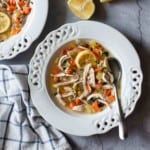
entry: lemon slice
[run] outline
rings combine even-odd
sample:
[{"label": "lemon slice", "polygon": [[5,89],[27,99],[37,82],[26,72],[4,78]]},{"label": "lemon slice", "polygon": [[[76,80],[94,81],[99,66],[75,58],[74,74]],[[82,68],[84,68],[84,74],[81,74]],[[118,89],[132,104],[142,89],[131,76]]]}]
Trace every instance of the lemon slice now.
[{"label": "lemon slice", "polygon": [[70,9],[75,15],[81,19],[89,19],[93,14],[95,10],[95,3],[94,5],[93,0],[68,0],[68,5]]},{"label": "lemon slice", "polygon": [[111,2],[113,0],[101,0],[99,1],[103,3],[107,2]]},{"label": "lemon slice", "polygon": [[6,13],[0,12],[0,33],[4,33],[5,32],[9,29],[11,22],[9,17]]},{"label": "lemon slice", "polygon": [[75,61],[76,65],[79,69],[84,68],[84,67],[86,64],[90,64],[95,65],[96,64],[96,60],[97,60],[95,55],[93,54],[94,53],[89,50],[85,50],[83,51],[82,51],[76,56]]}]

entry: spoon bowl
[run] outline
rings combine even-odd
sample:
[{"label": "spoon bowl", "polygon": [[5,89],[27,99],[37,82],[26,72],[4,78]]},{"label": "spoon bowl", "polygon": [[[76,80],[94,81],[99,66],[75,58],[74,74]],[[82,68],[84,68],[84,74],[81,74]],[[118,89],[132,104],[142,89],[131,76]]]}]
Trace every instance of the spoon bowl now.
[{"label": "spoon bowl", "polygon": [[121,65],[117,59],[110,57],[108,60],[109,65],[111,69],[111,71],[114,77],[114,83],[116,86],[119,82],[121,78],[122,74],[122,72]]}]

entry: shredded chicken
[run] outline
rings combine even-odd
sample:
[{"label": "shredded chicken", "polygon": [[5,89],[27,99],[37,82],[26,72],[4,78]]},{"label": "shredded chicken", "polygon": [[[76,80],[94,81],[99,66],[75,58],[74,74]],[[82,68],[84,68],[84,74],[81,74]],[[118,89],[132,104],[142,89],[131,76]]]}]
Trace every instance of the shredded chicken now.
[{"label": "shredded chicken", "polygon": [[63,94],[62,95],[63,98],[71,96],[75,97],[75,94],[73,90],[71,89],[73,88],[67,87],[64,88],[66,92],[67,93]]},{"label": "shredded chicken", "polygon": [[82,46],[79,46],[77,47],[85,50],[88,50],[88,48]]},{"label": "shredded chicken", "polygon": [[60,104],[62,104],[64,107],[66,104],[59,93],[57,93],[56,97]]},{"label": "shredded chicken", "polygon": [[108,64],[108,59],[106,57],[103,62],[103,67],[108,69],[109,65]]},{"label": "shredded chicken", "polygon": [[93,87],[95,88],[96,84],[95,83],[95,76],[94,69],[92,68],[90,68],[89,73],[89,84]]},{"label": "shredded chicken", "polygon": [[109,72],[106,72],[105,74],[104,72],[102,78],[104,82],[109,83],[113,83],[114,79],[113,75]]},{"label": "shredded chicken", "polygon": [[58,66],[61,70],[63,70],[63,66],[62,68],[64,62],[71,57],[67,55],[64,55],[59,59]]},{"label": "shredded chicken", "polygon": [[94,93],[96,94],[92,94],[87,97],[87,101],[91,100],[93,98],[98,99],[96,98],[103,99],[104,99],[103,95],[98,93]]},{"label": "shredded chicken", "polygon": [[63,73],[58,73],[60,74],[51,74],[52,77],[72,77],[74,75],[71,75]]},{"label": "shredded chicken", "polygon": [[84,68],[83,75],[83,83],[85,89],[86,87],[86,82],[89,71],[91,67],[91,64],[87,64]]},{"label": "shredded chicken", "polygon": [[79,76],[75,75],[77,76],[73,76],[75,77],[69,80],[71,81],[61,82],[54,84],[55,89],[56,88],[60,86],[64,86],[67,85],[72,84],[79,80]]},{"label": "shredded chicken", "polygon": [[113,87],[113,85],[111,84],[105,84],[107,85],[103,85],[103,89],[112,89]]},{"label": "shredded chicken", "polygon": [[89,71],[91,67],[91,64],[87,64],[84,68],[83,75],[83,86],[84,92],[81,94],[80,99],[81,99],[87,96],[90,92],[90,90],[89,92],[86,86],[87,82],[87,78]]},{"label": "shredded chicken", "polygon": [[16,5],[18,9],[22,9],[21,8],[18,3],[19,3],[20,0],[16,0]]},{"label": "shredded chicken", "polygon": [[83,103],[82,105],[74,106],[73,109],[74,111],[83,112],[85,108],[85,105]]}]

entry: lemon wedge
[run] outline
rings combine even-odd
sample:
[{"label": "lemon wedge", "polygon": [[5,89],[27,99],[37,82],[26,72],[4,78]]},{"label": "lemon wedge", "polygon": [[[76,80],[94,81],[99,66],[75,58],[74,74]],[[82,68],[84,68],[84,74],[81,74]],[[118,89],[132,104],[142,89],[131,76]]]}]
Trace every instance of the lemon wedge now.
[{"label": "lemon wedge", "polygon": [[94,5],[93,0],[68,0],[68,2],[67,2],[70,9],[75,15],[81,19],[87,19],[91,18],[91,17],[93,14],[95,10],[95,3]]},{"label": "lemon wedge", "polygon": [[110,2],[113,0],[100,0],[101,3]]},{"label": "lemon wedge", "polygon": [[84,66],[87,64],[90,64],[95,65],[96,63],[96,59],[97,61],[96,57],[92,51],[88,50],[83,50],[85,51],[81,51],[80,54],[79,52],[75,59],[76,66],[80,69],[85,67]]},{"label": "lemon wedge", "polygon": [[9,17],[6,13],[2,12],[0,12],[0,33],[4,33],[5,32],[9,29],[11,22]]}]

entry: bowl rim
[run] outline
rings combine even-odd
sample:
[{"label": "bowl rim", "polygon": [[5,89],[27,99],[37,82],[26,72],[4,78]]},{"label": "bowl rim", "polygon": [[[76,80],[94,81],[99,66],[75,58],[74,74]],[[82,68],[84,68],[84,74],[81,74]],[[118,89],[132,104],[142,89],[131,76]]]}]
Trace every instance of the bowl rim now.
[{"label": "bowl rim", "polygon": [[[143,76],[140,65],[140,61],[136,51],[132,45],[127,38],[115,29],[105,24],[99,22],[91,21],[81,21],[74,23],[66,24],[55,30],[49,33],[46,37],[37,47],[35,53],[30,62],[29,69],[29,73],[28,80],[31,92],[31,97],[35,106],[39,111],[40,114],[51,124],[58,129],[63,131],[67,133],[82,136],[89,136],[89,135],[106,133],[107,132],[118,125],[119,119],[115,107],[115,103],[112,104],[112,111],[107,109],[99,113],[90,115],[86,114],[82,115],[73,113],[69,114],[61,110],[53,103],[52,103],[49,95],[47,91],[46,83],[46,76],[48,64],[53,55],[56,51],[60,47],[66,43],[75,39],[81,38],[85,38],[94,39],[99,42],[110,51],[113,50],[113,55],[115,51],[115,57],[123,56],[124,58],[119,59],[124,68],[123,69],[123,74],[122,85],[125,85],[125,82],[127,82],[126,87],[122,87],[122,92],[125,98],[122,99],[123,105],[123,110],[125,113],[125,117],[129,116],[133,111],[138,100],[141,94],[141,87]],[[97,32],[104,34],[104,38],[96,36]],[[135,85],[136,83],[131,79],[136,78],[138,81],[139,86]],[[128,53],[123,51],[124,55],[120,50],[121,46],[123,50],[127,49]],[[94,33],[88,32],[92,25]],[[65,39],[65,36],[62,34],[65,32],[69,32]],[[137,90],[135,92],[131,87],[136,86]],[[40,100],[38,102],[37,100],[39,97],[44,100],[44,102]],[[104,126],[105,122],[106,123],[112,126]],[[56,39],[56,35],[60,36],[60,38]],[[40,54],[42,50],[44,51],[42,55]],[[98,123],[100,126],[100,128],[97,128]],[[37,76],[37,78],[34,77],[35,73]],[[132,73],[136,70],[136,74]],[[136,77],[140,74],[140,78]],[[116,120],[112,121],[113,117]],[[104,41],[107,39],[109,41]],[[119,46],[117,49],[117,44]],[[129,57],[130,59],[125,59]],[[40,69],[40,64],[42,66]],[[113,37],[113,39],[109,39]],[[114,40],[116,43],[114,44]],[[106,44],[110,44],[109,46]],[[138,92],[138,94],[134,93]],[[132,101],[134,98],[134,102]],[[111,113],[108,115],[106,114]]]},{"label": "bowl rim", "polygon": [[[40,35],[41,34],[46,22],[48,14],[48,7],[49,1],[47,0],[41,2],[40,0],[31,0],[30,3],[32,10],[28,17],[27,18],[26,22],[23,27],[21,31],[21,32],[16,35],[13,36],[2,42],[0,42],[0,50],[1,48],[0,55],[0,60],[6,60],[11,59],[15,57],[19,54],[27,50],[28,50],[31,45]],[[42,7],[44,9],[39,9]],[[22,46],[19,45],[21,44]]]}]

